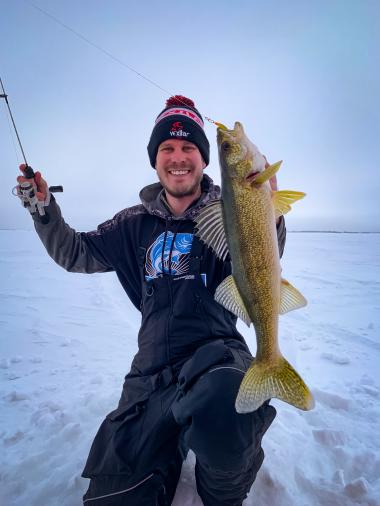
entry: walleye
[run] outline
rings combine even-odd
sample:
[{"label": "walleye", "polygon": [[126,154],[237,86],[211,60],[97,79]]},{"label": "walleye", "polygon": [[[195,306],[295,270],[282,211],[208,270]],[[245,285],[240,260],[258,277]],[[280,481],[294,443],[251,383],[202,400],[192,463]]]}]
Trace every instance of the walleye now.
[{"label": "walleye", "polygon": [[265,400],[275,397],[304,410],[310,410],[314,405],[312,394],[300,376],[281,354],[278,342],[278,319],[280,314],[305,306],[307,302],[300,292],[281,276],[281,271],[275,221],[277,217],[290,211],[292,203],[304,197],[304,193],[287,190],[271,191],[269,180],[278,170],[282,161],[266,167],[266,160],[255,145],[247,138],[241,124],[236,122],[233,130],[228,130],[221,125],[218,129],[217,139],[222,183],[222,199],[208,204],[197,217],[197,235],[223,259],[230,253],[233,274],[227,277],[217,288],[214,299],[242,319],[249,326],[253,322],[257,343],[257,354],[242,381],[236,401],[236,410],[240,413],[251,412],[260,407]]}]

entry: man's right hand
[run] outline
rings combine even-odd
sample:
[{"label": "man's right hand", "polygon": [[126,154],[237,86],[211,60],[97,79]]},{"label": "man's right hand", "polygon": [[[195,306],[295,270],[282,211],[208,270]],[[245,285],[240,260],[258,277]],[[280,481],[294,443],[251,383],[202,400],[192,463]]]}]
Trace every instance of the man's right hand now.
[{"label": "man's right hand", "polygon": [[[18,176],[17,181],[19,184],[25,182],[32,183],[35,191],[36,196],[39,201],[46,202],[47,198],[48,198],[49,192],[48,186],[46,182],[42,177],[41,173],[38,170],[35,174],[34,178],[29,179],[24,176]],[[19,167],[22,173],[25,174],[26,165],[22,163]]]}]

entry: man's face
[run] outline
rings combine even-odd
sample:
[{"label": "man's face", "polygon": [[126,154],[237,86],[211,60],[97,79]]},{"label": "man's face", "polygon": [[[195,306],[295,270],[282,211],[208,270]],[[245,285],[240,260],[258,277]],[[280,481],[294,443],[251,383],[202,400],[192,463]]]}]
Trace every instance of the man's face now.
[{"label": "man's face", "polygon": [[206,165],[197,146],[194,144],[185,140],[174,139],[170,139],[161,143],[158,149],[156,160],[156,169],[159,180],[167,193],[176,198],[197,194],[200,189],[200,184],[203,177],[203,170]]}]

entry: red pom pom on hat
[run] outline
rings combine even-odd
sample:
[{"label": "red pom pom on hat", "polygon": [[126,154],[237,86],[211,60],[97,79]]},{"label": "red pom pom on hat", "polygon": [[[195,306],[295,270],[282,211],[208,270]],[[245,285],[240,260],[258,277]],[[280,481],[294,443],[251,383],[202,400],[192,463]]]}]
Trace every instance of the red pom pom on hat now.
[{"label": "red pom pom on hat", "polygon": [[166,101],[166,107],[177,106],[188,106],[192,108],[194,108],[195,107],[194,102],[190,99],[186,97],[180,95],[176,95],[171,97]]}]

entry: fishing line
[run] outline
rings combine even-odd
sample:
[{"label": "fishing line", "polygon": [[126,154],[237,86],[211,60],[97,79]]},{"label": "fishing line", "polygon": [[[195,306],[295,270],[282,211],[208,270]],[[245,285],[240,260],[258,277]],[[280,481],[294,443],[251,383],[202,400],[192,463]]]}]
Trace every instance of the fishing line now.
[{"label": "fishing line", "polygon": [[4,115],[5,115],[9,130],[15,155],[15,157],[18,165],[20,162],[20,161],[16,146],[13,133],[12,128],[9,117],[5,109],[3,109],[4,111]]},{"label": "fishing line", "polygon": [[[29,0],[24,0],[24,1],[43,14],[52,20],[72,33],[82,40],[107,56],[115,62],[133,72],[140,77],[162,91],[169,96],[175,95],[162,87],[154,81],[144,75],[99,45],[95,43],[88,38],[59,19],[55,16],[46,11]],[[205,115],[205,119],[211,123],[215,124],[217,126],[223,127],[223,125],[206,116]],[[188,105],[184,102],[181,103],[185,106]],[[177,100],[181,102],[180,98]]]},{"label": "fishing line", "polygon": [[57,23],[71,32],[84,41],[104,54],[110,58],[117,63],[128,69],[145,80],[170,96],[174,95],[156,83],[120,59],[115,56],[111,53],[102,47],[92,41],[65,23],[60,20],[56,17],[33,3],[29,0],[23,0],[27,3]]},{"label": "fishing line", "polygon": [[2,93],[0,96],[2,98],[4,98],[9,112],[10,117],[12,121],[13,125],[18,141],[23,157],[26,166],[28,166],[23,148],[20,139],[14,120],[9,104],[6,92],[5,91],[2,81],[0,77],[0,82]]}]

